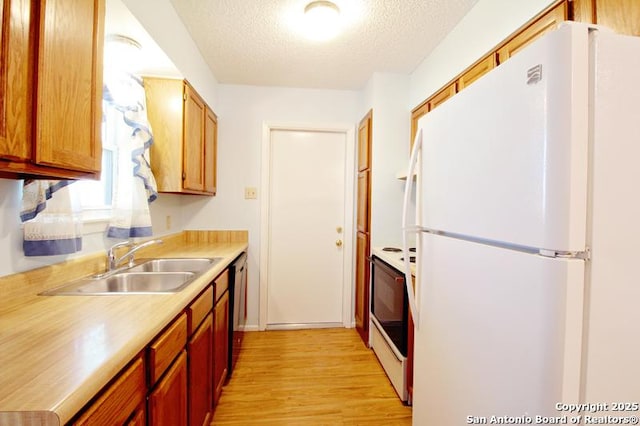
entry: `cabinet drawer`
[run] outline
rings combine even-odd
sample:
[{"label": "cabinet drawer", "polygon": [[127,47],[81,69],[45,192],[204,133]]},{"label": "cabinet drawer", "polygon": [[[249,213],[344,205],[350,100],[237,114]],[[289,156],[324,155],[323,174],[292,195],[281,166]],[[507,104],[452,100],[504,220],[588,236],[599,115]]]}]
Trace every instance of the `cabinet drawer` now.
[{"label": "cabinet drawer", "polygon": [[133,364],[120,374],[114,383],[109,386],[106,390],[73,424],[80,425],[123,424],[137,408],[145,401],[146,390],[143,359],[140,356]]},{"label": "cabinet drawer", "polygon": [[229,284],[229,274],[228,269],[218,277],[215,281],[215,300],[218,301],[225,291],[227,291]]},{"label": "cabinet drawer", "polygon": [[149,375],[151,387],[154,384],[185,346],[187,341],[187,316],[183,313],[149,346]]},{"label": "cabinet drawer", "polygon": [[207,315],[213,308],[213,287],[209,286],[189,307],[187,311],[189,322],[189,335],[192,335]]}]

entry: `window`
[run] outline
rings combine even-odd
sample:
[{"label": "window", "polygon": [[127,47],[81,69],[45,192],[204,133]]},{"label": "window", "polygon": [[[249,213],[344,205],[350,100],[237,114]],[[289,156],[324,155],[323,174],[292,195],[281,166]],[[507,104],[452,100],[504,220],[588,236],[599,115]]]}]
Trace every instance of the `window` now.
[{"label": "window", "polygon": [[83,222],[94,221],[105,221],[109,219],[111,215],[111,209],[113,197],[113,182],[114,178],[117,174],[115,158],[116,158],[116,149],[114,137],[114,132],[106,132],[105,122],[103,120],[102,131],[102,154],[101,177],[100,181],[92,180],[80,180],[70,185],[70,189],[78,201],[82,209]]}]

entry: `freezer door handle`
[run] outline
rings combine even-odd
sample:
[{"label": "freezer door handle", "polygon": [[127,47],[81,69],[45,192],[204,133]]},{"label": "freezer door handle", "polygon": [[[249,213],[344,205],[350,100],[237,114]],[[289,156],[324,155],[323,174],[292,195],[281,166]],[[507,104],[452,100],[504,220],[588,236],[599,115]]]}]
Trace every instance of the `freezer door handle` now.
[{"label": "freezer door handle", "polygon": [[416,302],[415,292],[412,284],[412,276],[410,262],[411,254],[409,250],[408,235],[420,232],[421,228],[416,224],[408,225],[408,215],[409,201],[413,187],[413,181],[412,177],[417,166],[418,157],[422,147],[423,134],[421,128],[419,128],[414,140],[413,148],[411,153],[405,188],[403,207],[402,223],[403,233],[403,243],[404,265],[405,282],[408,298],[409,306],[412,313],[416,329],[419,329],[419,311]]}]

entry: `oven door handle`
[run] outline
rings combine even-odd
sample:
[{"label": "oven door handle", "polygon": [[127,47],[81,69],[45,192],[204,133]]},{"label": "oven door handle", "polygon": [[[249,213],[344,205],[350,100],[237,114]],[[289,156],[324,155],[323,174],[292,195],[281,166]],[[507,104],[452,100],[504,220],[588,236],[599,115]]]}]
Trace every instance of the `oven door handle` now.
[{"label": "oven door handle", "polygon": [[[420,322],[419,317],[419,310],[416,301],[415,292],[412,284],[412,273],[410,263],[410,254],[408,242],[408,235],[417,233],[422,231],[419,224],[407,225],[408,217],[409,200],[413,189],[413,175],[418,163],[419,154],[422,149],[423,139],[422,128],[419,128],[415,137],[410,159],[404,195],[402,221],[403,237],[404,270],[405,278],[405,282],[408,298],[409,306],[412,313],[416,330],[418,330]],[[416,223],[419,218],[419,209],[416,213]],[[420,197],[418,195],[417,199],[419,204]]]}]

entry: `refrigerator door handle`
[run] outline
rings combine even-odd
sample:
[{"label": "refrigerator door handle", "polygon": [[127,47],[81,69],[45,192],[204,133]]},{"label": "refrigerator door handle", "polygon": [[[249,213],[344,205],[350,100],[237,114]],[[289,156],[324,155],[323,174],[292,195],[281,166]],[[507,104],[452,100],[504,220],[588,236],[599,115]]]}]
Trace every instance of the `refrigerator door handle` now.
[{"label": "refrigerator door handle", "polygon": [[417,224],[411,225],[407,225],[408,217],[409,200],[412,192],[413,184],[413,175],[417,165],[418,156],[422,148],[422,141],[423,137],[421,128],[419,128],[415,137],[410,159],[405,188],[403,206],[402,224],[403,232],[403,243],[404,265],[405,284],[407,292],[409,305],[413,318],[416,329],[418,329],[420,324],[419,317],[419,311],[416,303],[416,299],[414,289],[412,285],[412,275],[410,263],[410,255],[408,241],[408,235],[420,232],[421,228]]}]

